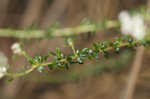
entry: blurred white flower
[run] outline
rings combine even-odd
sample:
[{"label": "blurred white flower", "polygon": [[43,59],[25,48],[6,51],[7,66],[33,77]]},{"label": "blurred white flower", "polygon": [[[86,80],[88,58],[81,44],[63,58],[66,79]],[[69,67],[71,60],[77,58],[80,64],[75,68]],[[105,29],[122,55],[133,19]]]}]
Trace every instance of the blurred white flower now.
[{"label": "blurred white flower", "polygon": [[144,39],[144,38],[146,34],[144,22],[143,16],[139,14],[138,13],[133,16],[129,15],[130,14],[126,11],[122,11],[119,15],[119,19],[121,23],[121,30],[122,34],[127,35],[128,34],[132,36],[138,40],[140,40]]},{"label": "blurred white flower", "polygon": [[5,67],[0,67],[0,78],[2,78],[5,74],[7,70],[7,68]]},{"label": "blurred white flower", "polygon": [[130,33],[132,30],[132,19],[128,12],[126,11],[122,11],[119,15],[119,19],[121,23],[121,32],[125,35],[130,34]]},{"label": "blurred white flower", "polygon": [[21,54],[22,51],[21,46],[19,43],[14,43],[11,47],[12,50],[14,54]]},{"label": "blurred white flower", "polygon": [[0,78],[2,78],[5,74],[7,72],[8,60],[6,56],[5,57],[4,53],[0,52]]},{"label": "blurred white flower", "polygon": [[146,34],[145,28],[146,30],[146,28],[144,24],[144,20],[142,15],[138,14],[136,14],[136,15],[132,17],[132,25],[133,31],[132,29],[133,34],[132,32],[133,37],[134,37],[139,40],[145,39],[144,38]]},{"label": "blurred white flower", "polygon": [[70,38],[68,39],[67,40],[68,43],[71,47],[73,44],[73,42],[71,38]]}]

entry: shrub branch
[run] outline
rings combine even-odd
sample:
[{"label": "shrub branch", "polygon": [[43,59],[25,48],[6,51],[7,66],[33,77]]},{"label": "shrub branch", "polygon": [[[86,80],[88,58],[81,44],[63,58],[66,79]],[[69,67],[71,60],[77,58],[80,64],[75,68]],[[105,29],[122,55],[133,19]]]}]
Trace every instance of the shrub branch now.
[{"label": "shrub branch", "polygon": [[[93,43],[93,45],[91,49],[90,48],[86,48],[75,50],[75,48],[73,43],[70,39],[68,43],[71,48],[72,48],[73,52],[72,54],[65,54],[61,52],[59,48],[56,49],[56,52],[51,52],[46,56],[34,56],[33,58],[29,57],[25,57],[31,65],[31,68],[24,71],[25,72],[15,73],[6,73],[6,76],[13,77],[13,78],[18,77],[20,77],[26,75],[30,73],[36,69],[43,67],[48,66],[50,70],[57,69],[69,69],[70,65],[77,64],[83,64],[85,59],[90,59],[90,60],[94,59],[98,59],[99,61],[99,56],[100,54],[107,58],[108,56],[109,58],[109,51],[114,51],[115,53],[119,53],[120,49],[121,48],[125,47],[132,48],[139,46],[145,46],[149,45],[150,41],[146,40],[139,41],[135,40],[129,36],[125,36],[117,38],[115,40],[110,42],[111,41],[105,41],[101,43],[99,42]],[[50,56],[54,57],[53,58],[51,62],[47,62],[47,61]]]}]

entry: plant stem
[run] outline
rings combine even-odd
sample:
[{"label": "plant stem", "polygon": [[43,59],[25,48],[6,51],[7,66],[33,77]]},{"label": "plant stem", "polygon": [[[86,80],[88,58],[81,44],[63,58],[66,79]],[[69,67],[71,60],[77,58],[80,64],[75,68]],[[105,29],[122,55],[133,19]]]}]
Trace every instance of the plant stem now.
[{"label": "plant stem", "polygon": [[51,62],[46,63],[38,64],[31,66],[31,68],[26,70],[26,71],[18,73],[7,73],[4,75],[8,76],[13,77],[13,78],[23,76],[28,74],[40,66],[48,66],[46,65],[51,64]]},{"label": "plant stem", "polygon": [[[50,32],[49,36],[50,35],[51,35],[55,37],[65,36],[76,35],[89,32],[94,32],[99,30],[103,30],[104,28],[97,26],[99,25],[94,24],[91,24],[87,25],[80,25],[75,27],[69,28],[55,29],[52,31],[53,33]],[[27,38],[25,39],[34,38],[43,38],[47,37],[48,34],[47,34],[45,30],[23,30],[7,29],[0,29],[0,37],[6,37],[21,38]],[[109,28],[117,27],[119,26],[118,21],[107,21],[106,24],[108,26],[104,27],[108,29]]]},{"label": "plant stem", "polygon": [[[52,62],[48,62],[44,63],[41,63],[32,65],[30,69],[25,70],[24,72],[14,73],[6,73],[6,76],[15,77],[13,78],[17,77],[20,77],[28,74],[33,71],[40,66],[49,66],[47,65],[52,64]],[[128,43],[126,42],[124,43],[122,43],[118,46],[119,48],[128,46]],[[113,47],[109,47],[104,50],[106,51],[110,51],[114,48]],[[64,59],[63,59],[59,61],[64,61]],[[136,43],[138,43],[137,41]],[[100,50],[101,50],[101,49],[100,48]],[[75,53],[75,52],[74,51],[74,53]]]}]

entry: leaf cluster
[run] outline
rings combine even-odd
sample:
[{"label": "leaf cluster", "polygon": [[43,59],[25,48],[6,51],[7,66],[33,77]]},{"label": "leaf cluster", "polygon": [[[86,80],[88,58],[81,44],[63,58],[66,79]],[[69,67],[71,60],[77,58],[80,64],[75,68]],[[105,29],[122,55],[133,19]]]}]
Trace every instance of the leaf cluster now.
[{"label": "leaf cluster", "polygon": [[[121,47],[134,48],[137,46],[141,45],[146,46],[150,44],[150,42],[149,40],[145,40],[137,41],[132,38],[133,37],[127,36],[117,37],[114,41],[110,41],[98,42],[93,43],[92,48],[87,48],[79,49],[75,50],[74,47],[72,40],[71,41],[70,39],[68,43],[72,45],[69,45],[73,50],[74,53],[70,54],[65,54],[58,48],[56,48],[56,52],[51,52],[46,56],[35,56],[32,58],[27,61],[29,61],[31,65],[39,64],[43,64],[43,63],[47,62],[48,58],[51,56],[53,57],[51,61],[47,64],[46,64],[51,70],[54,69],[69,69],[70,66],[76,64],[83,64],[86,58],[87,59],[91,60],[94,59],[99,59],[99,55],[101,54],[105,57],[107,58],[111,55],[109,54],[110,50],[111,50],[118,54],[120,50]],[[41,68],[40,66],[42,65],[39,65],[40,69]]]}]

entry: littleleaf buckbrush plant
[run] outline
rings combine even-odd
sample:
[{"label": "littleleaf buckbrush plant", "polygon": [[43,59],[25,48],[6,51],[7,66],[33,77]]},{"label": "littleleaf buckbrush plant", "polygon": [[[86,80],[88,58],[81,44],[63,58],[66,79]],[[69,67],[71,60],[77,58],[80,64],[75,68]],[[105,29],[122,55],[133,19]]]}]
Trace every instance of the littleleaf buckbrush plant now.
[{"label": "littleleaf buckbrush plant", "polygon": [[[122,11],[119,15],[119,20],[107,21],[107,20],[102,24],[101,25],[92,23],[87,21],[86,20],[87,23],[82,24],[79,26],[71,28],[66,28],[62,29],[54,28],[48,30],[51,30],[46,33],[49,33],[54,36],[52,37],[59,36],[68,36],[82,33],[93,32],[100,30],[111,28],[116,28],[120,27],[122,35],[123,36],[117,37],[112,41],[94,42],[91,48],[76,49],[76,48],[72,39],[70,38],[67,40],[68,46],[72,48],[72,53],[70,54],[66,54],[62,52],[59,48],[56,48],[56,52],[51,52],[44,56],[39,56],[37,55],[33,57],[30,57],[19,43],[14,43],[11,48],[14,54],[16,54],[24,56],[31,66],[26,70],[22,72],[10,73],[11,72],[5,72],[7,71],[6,69],[2,68],[1,69],[2,76],[6,76],[14,78],[24,76],[30,73],[36,69],[37,70],[41,73],[44,72],[44,67],[48,67],[51,70],[57,69],[60,70],[65,69],[69,69],[72,65],[79,64],[83,64],[85,63],[85,59],[94,60],[94,59],[99,60],[99,56],[100,54],[107,58],[111,55],[108,52],[113,51],[118,54],[120,52],[120,48],[135,48],[138,46],[148,46],[150,45],[150,41],[149,39],[145,39],[146,33],[146,29],[147,29],[144,23],[145,19],[144,15],[140,13],[136,13],[135,15],[131,15],[126,11]],[[34,33],[30,33],[27,35],[21,35],[23,34],[16,35],[21,31],[13,31],[16,33],[15,35],[11,34],[9,35],[13,37],[24,38],[41,38],[39,37],[44,38],[48,35],[46,34],[46,36],[43,32],[39,31],[29,31]],[[1,29],[0,31],[0,37],[1,35]],[[6,31],[7,33],[11,31]],[[26,33],[26,31],[23,32]],[[51,61],[48,60],[51,59]],[[4,71],[5,73],[3,74]]]}]

